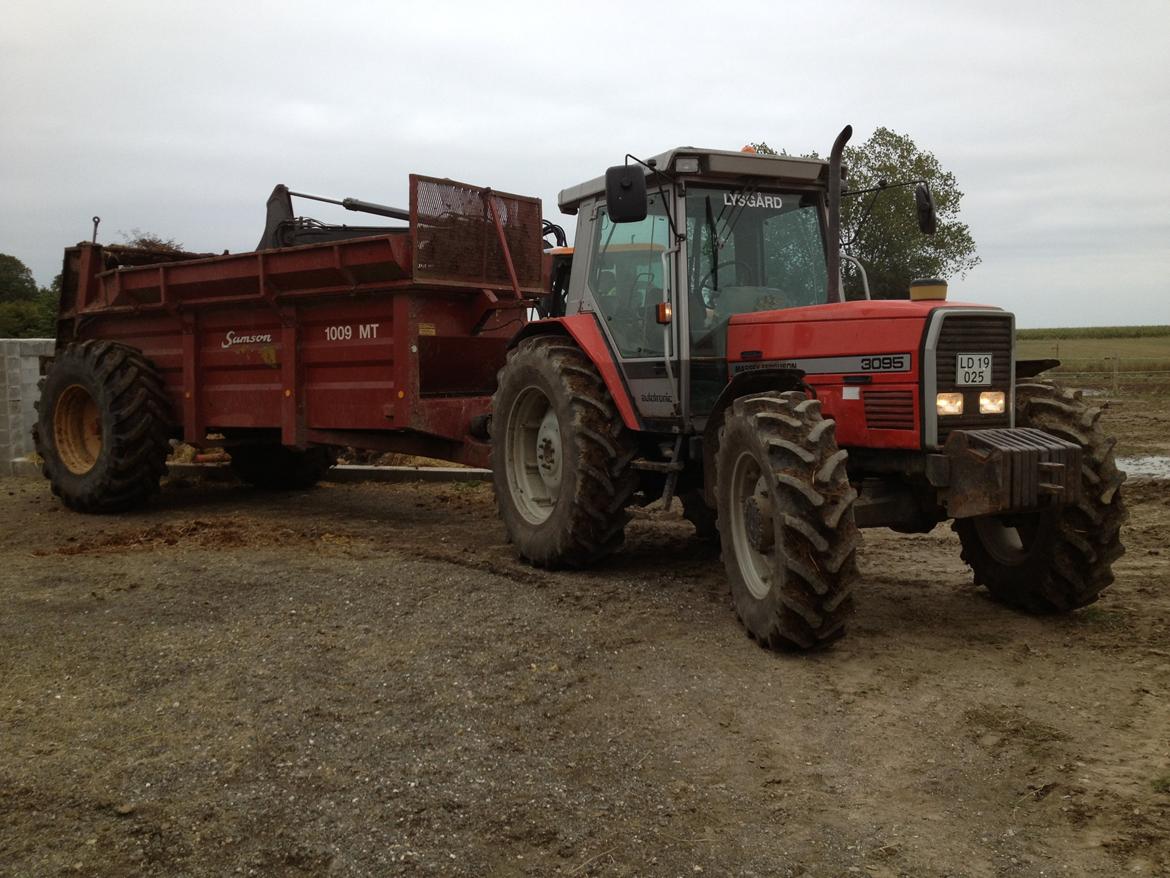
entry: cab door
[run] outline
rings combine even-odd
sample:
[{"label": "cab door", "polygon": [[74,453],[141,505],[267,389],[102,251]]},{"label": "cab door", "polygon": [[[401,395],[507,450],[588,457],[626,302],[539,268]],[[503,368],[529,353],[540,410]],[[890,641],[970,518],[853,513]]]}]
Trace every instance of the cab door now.
[{"label": "cab door", "polygon": [[[674,238],[662,193],[649,194],[647,215],[643,221],[620,223],[611,222],[603,200],[582,208],[578,231],[578,254],[582,237],[588,240],[588,259],[582,276],[575,272],[570,298],[578,301],[578,310],[595,312],[616,356],[637,410],[650,429],[666,429],[681,422],[680,351],[677,320],[672,317],[678,313],[678,246]],[[669,322],[659,323],[659,304],[668,303],[671,316]]]}]

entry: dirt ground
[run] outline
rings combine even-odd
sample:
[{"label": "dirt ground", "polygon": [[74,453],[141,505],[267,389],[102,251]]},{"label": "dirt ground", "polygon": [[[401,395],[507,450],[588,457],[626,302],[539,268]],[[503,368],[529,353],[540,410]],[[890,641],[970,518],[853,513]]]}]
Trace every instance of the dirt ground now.
[{"label": "dirt ground", "polygon": [[1108,405],[1105,416],[1117,441],[1116,452],[1118,456],[1133,457],[1151,455],[1170,456],[1170,388],[1155,392],[1110,399],[1107,391],[1096,391]]},{"label": "dirt ground", "polygon": [[[815,656],[771,655],[744,637],[731,610],[717,551],[692,540],[690,525],[669,514],[642,516],[631,526],[627,550],[600,570],[546,574],[515,563],[486,486],[329,486],[281,497],[230,484],[171,483],[148,512],[114,518],[83,517],[64,510],[39,481],[6,480],[0,494],[0,875],[627,875],[992,876],[1170,874],[1170,482],[1129,482],[1130,517],[1116,583],[1095,606],[1066,618],[1029,618],[1003,609],[974,587],[948,527],[922,537],[867,531],[856,621],[836,648]],[[1127,400],[1109,410],[1126,454],[1167,452],[1170,405]]]}]

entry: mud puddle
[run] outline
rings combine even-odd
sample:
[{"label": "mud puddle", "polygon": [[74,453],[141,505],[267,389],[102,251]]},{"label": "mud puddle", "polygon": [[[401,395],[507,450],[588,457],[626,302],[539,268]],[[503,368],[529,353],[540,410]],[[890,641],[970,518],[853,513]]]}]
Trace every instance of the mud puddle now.
[{"label": "mud puddle", "polygon": [[1170,456],[1141,456],[1120,458],[1116,460],[1118,468],[1124,471],[1132,478],[1170,479]]}]

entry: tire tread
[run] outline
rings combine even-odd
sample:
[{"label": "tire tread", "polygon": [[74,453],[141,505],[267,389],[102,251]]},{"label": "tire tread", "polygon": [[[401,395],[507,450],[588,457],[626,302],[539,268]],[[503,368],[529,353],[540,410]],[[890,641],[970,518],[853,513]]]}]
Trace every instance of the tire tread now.
[{"label": "tire tread", "polygon": [[[756,395],[735,401],[720,434],[721,446],[732,419],[740,420],[739,426],[754,430],[767,457],[776,496],[784,495],[778,537],[784,544],[776,548],[775,563],[783,566],[783,583],[777,593],[777,609],[765,623],[752,625],[737,593],[746,586],[733,587],[737,614],[750,636],[762,646],[774,649],[812,649],[826,646],[844,634],[847,621],[853,611],[853,588],[858,576],[856,557],[861,538],[852,513],[856,493],[848,480],[845,451],[836,448],[834,424],[822,418],[820,403],[797,391]],[[723,535],[724,560],[734,584],[740,574],[732,555],[733,542],[729,533]],[[731,500],[721,495],[731,487],[720,485],[721,508]],[[722,446],[716,460],[723,461]]]},{"label": "tire tread", "polygon": [[122,344],[104,340],[87,340],[66,345],[55,357],[50,373],[41,383],[43,391],[54,369],[76,368],[88,373],[101,388],[107,399],[111,428],[91,478],[80,480],[68,477],[68,472],[56,452],[49,429],[55,400],[37,400],[38,422],[33,431],[36,450],[43,460],[42,471],[52,484],[52,490],[69,508],[85,513],[118,513],[137,507],[158,492],[161,478],[166,470],[171,424],[171,406],[160,374],[138,350]]},{"label": "tire tread", "polygon": [[[581,475],[568,506],[568,513],[551,540],[534,541],[519,554],[535,566],[548,569],[585,567],[621,549],[629,516],[627,509],[638,487],[638,475],[629,465],[637,453],[636,443],[622,421],[596,365],[574,344],[559,335],[526,339],[511,351],[498,376],[498,387],[503,388],[508,370],[526,363],[544,372],[567,400],[573,416],[568,430],[575,439],[578,456],[577,470]],[[507,505],[512,503],[506,485],[495,479],[495,491],[502,518],[509,520]],[[499,389],[493,401],[496,425],[502,421],[503,400]],[[497,443],[493,440],[492,451],[494,472]],[[519,549],[520,541],[512,533],[513,542]]]}]

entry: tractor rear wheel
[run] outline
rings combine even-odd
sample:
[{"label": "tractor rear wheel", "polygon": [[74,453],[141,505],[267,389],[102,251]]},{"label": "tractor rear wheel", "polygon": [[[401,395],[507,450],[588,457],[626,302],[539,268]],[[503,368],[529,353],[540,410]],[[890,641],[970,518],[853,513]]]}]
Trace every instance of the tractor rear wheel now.
[{"label": "tractor rear wheel", "polygon": [[493,399],[492,442],[493,483],[501,518],[520,556],[538,567],[581,567],[605,557],[623,545],[628,506],[639,482],[630,464],[637,450],[596,367],[570,339],[557,336],[525,339],[508,356]]},{"label": "tractor rear wheel", "polygon": [[274,444],[236,446],[229,449],[232,471],[243,481],[265,490],[304,490],[312,487],[320,481],[337,460],[335,449],[318,446],[302,450]]},{"label": "tractor rear wheel", "polygon": [[169,403],[160,374],[138,350],[114,342],[93,340],[68,345],[58,352],[42,383],[33,441],[53,491],[70,509],[92,513],[122,512],[139,505],[159,490],[160,479],[166,470],[171,424]]},{"label": "tractor rear wheel", "polygon": [[857,495],[849,482],[845,464],[848,453],[836,447],[834,421],[821,418],[820,403],[797,391],[749,396],[735,401],[721,430],[716,459],[718,522],[722,551],[737,614],[750,635],[764,647],[806,649],[824,646],[841,636],[853,608],[852,589],[857,577],[856,552],[860,539],[852,508]]},{"label": "tractor rear wheel", "polygon": [[985,586],[997,601],[1033,613],[1067,612],[1095,602],[1103,590],[1113,582],[1112,563],[1124,553],[1119,531],[1127,516],[1120,489],[1125,476],[1116,467],[1113,454],[1114,440],[1107,437],[1098,423],[1102,410],[1085,402],[1080,393],[1064,389],[1049,381],[1034,379],[1016,386],[1017,426],[1037,428],[1082,447],[1081,496],[1077,503],[1033,512],[955,520],[953,527],[961,539],[963,560],[972,568],[976,582]]}]

